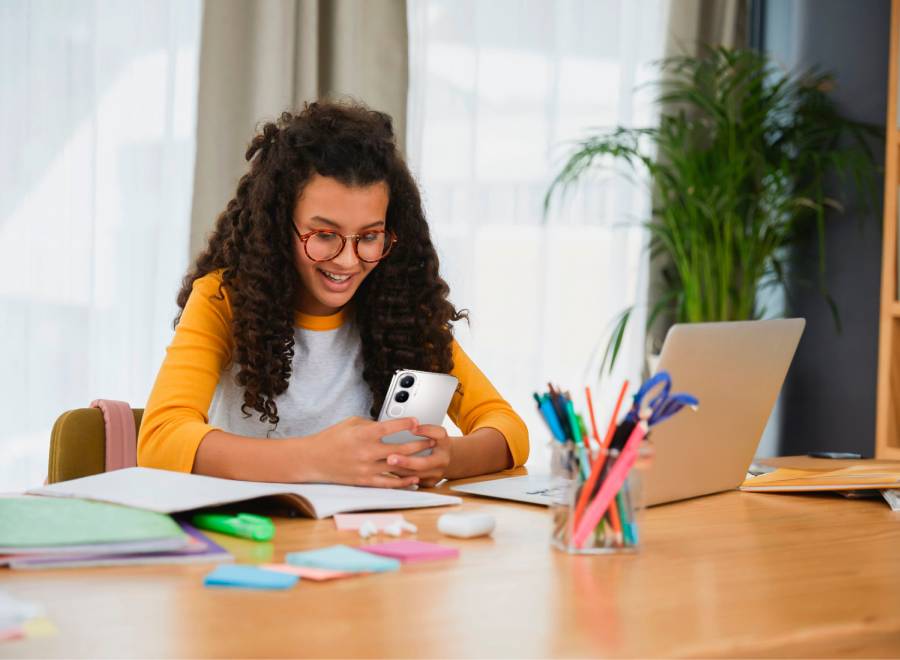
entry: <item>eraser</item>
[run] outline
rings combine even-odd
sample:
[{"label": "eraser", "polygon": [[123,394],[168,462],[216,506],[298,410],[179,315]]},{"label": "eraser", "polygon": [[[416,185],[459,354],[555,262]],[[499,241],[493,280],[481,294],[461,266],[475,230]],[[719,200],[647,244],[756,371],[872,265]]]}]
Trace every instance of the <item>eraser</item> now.
[{"label": "eraser", "polygon": [[447,513],[439,517],[437,525],[440,532],[446,535],[461,538],[471,538],[490,534],[495,528],[495,518],[489,514],[469,513]]}]

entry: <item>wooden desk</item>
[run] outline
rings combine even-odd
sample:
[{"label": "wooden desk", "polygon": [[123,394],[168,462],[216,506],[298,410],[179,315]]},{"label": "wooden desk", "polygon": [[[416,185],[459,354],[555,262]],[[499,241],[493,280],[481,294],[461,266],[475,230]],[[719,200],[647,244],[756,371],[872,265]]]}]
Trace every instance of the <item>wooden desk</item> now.
[{"label": "wooden desk", "polygon": [[[459,560],[404,566],[400,572],[323,583],[301,582],[287,592],[212,590],[201,585],[209,566],[115,568],[3,573],[1,587],[16,596],[43,603],[60,631],[57,637],[0,644],[0,657],[62,657],[345,656],[398,657],[725,656],[900,656],[900,517],[879,500],[849,500],[830,495],[778,495],[731,492],[647,510],[642,527],[644,550],[637,556],[571,557],[548,548],[548,513],[540,507],[466,497],[462,509],[495,514],[499,526],[491,540],[445,541],[462,548]],[[335,532],[333,521],[287,520],[279,523],[275,546],[227,539],[240,561],[281,560],[286,552],[341,542],[358,543],[354,534]],[[435,520],[447,508],[408,512],[407,517],[419,526],[418,539],[439,540]]]}]

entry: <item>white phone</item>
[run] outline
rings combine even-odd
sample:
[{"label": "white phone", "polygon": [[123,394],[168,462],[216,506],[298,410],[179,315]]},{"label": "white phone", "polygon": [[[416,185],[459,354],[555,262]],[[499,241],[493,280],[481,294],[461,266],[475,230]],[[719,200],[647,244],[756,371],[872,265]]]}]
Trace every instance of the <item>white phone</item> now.
[{"label": "white phone", "polygon": [[[388,389],[378,420],[383,421],[406,417],[415,417],[420,424],[441,425],[458,385],[458,378],[447,374],[402,369],[395,372]],[[384,443],[401,444],[423,439],[407,431],[401,431],[382,437]],[[431,454],[431,448],[414,454],[418,456],[427,456]]]}]

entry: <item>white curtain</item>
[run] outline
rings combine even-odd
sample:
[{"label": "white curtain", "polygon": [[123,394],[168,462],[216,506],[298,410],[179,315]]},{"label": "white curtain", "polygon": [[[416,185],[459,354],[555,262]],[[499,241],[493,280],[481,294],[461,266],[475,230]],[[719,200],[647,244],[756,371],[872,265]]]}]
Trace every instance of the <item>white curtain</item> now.
[{"label": "white curtain", "polygon": [[[667,0],[412,0],[408,5],[411,68],[408,119],[409,160],[422,188],[427,213],[454,304],[471,310],[471,328],[457,324],[457,339],[526,421],[532,435],[531,467],[546,468],[548,435],[535,409],[532,392],[545,389],[548,379],[571,390],[577,408],[585,410],[583,387],[591,384],[601,426],[606,424],[623,378],[638,379],[642,368],[647,280],[647,236],[638,223],[648,218],[651,194],[645,181],[629,181],[611,171],[600,172],[563,203],[555,202],[546,218],[542,217],[542,198],[574,140],[596,127],[653,125],[657,115],[647,83],[658,75],[652,63],[663,55],[668,8]],[[618,312],[637,303],[616,372],[611,378],[598,379],[602,350]]]},{"label": "white curtain", "polygon": [[67,408],[86,407],[95,398],[121,399],[142,408],[171,335],[177,287],[187,264],[196,117],[197,62],[201,11],[201,0],[3,0],[0,9],[0,211],[0,492],[40,484],[46,473],[49,436],[54,419]]}]

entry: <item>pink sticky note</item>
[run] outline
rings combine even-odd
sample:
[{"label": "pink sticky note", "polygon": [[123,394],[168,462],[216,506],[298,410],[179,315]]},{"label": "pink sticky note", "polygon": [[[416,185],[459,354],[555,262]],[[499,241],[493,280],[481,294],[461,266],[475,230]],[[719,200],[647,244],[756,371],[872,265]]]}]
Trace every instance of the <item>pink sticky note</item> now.
[{"label": "pink sticky note", "polygon": [[432,543],[410,540],[401,540],[385,543],[360,546],[360,550],[383,556],[395,558],[407,563],[452,558],[458,557],[459,551],[455,548]]},{"label": "pink sticky note", "polygon": [[396,524],[402,523],[404,519],[402,514],[334,514],[334,520],[338,531],[357,531],[363,523],[367,521],[371,521],[379,531],[384,531],[385,527]]},{"label": "pink sticky note", "polygon": [[304,567],[285,564],[262,564],[260,568],[267,570],[290,574],[299,576],[303,579],[309,579],[315,581],[322,581],[353,576],[362,574],[358,573],[340,571],[310,567]]}]

